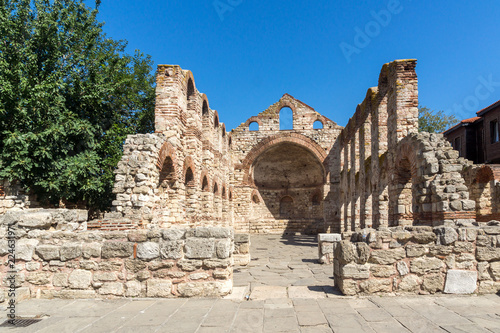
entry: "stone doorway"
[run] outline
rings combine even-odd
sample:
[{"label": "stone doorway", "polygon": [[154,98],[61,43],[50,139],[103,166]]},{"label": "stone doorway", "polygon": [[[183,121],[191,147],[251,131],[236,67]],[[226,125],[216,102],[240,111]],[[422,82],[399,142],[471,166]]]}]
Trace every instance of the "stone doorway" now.
[{"label": "stone doorway", "polygon": [[251,246],[250,251],[252,259],[247,266],[236,266],[234,270],[233,281],[235,289],[245,289],[245,294],[251,299],[286,298],[324,298],[335,293],[333,275],[333,265],[323,265],[318,262],[318,255],[317,236],[309,235],[297,235],[293,236],[269,235],[250,235]]}]

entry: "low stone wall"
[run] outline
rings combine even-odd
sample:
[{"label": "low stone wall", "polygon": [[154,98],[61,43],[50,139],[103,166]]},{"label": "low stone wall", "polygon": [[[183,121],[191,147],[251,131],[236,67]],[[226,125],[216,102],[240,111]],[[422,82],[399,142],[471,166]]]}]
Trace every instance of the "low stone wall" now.
[{"label": "low stone wall", "polygon": [[351,241],[345,240],[339,243],[335,251],[334,268],[335,282],[344,295],[404,293],[415,294],[444,293],[497,293],[500,289],[500,227],[494,225],[481,227],[434,227],[398,227],[377,231],[370,229],[365,229],[351,236]]},{"label": "low stone wall", "polygon": [[250,234],[235,234],[234,239],[234,252],[233,250],[234,265],[244,266],[248,265],[251,259],[250,252]]},{"label": "low stone wall", "polygon": [[9,211],[2,215],[0,215],[0,226],[5,227],[9,224],[15,224],[16,229],[26,231],[35,229],[42,230],[80,231],[84,231],[87,230],[88,211],[81,209],[48,209],[36,208],[34,209],[29,209]]},{"label": "low stone wall", "polygon": [[[143,230],[106,232],[100,231],[75,232],[71,231],[25,230],[13,223],[10,228],[16,235],[14,252],[16,263],[14,268],[16,292],[21,297],[54,298],[137,297],[174,297],[219,296],[228,294],[232,291],[233,230],[229,228],[201,227],[190,229]],[[0,275],[3,282],[2,291],[6,294],[9,287],[8,278],[11,274],[8,267],[9,243],[7,239],[7,228],[3,226],[0,233],[0,258],[4,264],[0,266]]]},{"label": "low stone wall", "polygon": [[319,263],[324,264],[332,264],[334,259],[334,251],[337,245],[341,240],[341,234],[318,234],[318,251]]}]

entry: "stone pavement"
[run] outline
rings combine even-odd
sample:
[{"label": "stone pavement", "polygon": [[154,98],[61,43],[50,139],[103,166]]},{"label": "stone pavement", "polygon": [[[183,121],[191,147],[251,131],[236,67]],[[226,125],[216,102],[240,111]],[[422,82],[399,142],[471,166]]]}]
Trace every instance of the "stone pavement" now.
[{"label": "stone pavement", "polygon": [[[470,296],[440,295],[436,296],[381,297],[347,297],[339,295],[332,289],[333,282],[328,275],[331,268],[314,263],[317,255],[314,237],[281,238],[277,236],[252,236],[253,260],[249,267],[239,269],[235,274],[235,292],[225,299],[124,299],[102,300],[32,300],[20,302],[16,307],[16,314],[25,318],[41,317],[46,319],[25,328],[0,328],[0,332],[151,332],[335,332],[470,332],[500,332],[500,295]],[[6,313],[2,312],[2,319],[6,319]]]}]

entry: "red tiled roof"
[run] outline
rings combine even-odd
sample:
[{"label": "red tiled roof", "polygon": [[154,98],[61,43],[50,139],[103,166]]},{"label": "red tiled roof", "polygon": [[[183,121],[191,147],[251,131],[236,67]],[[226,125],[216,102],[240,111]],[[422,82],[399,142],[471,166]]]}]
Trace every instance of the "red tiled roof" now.
[{"label": "red tiled roof", "polygon": [[497,101],[490,105],[482,109],[475,113],[479,116],[481,113],[485,112],[484,113],[497,106],[500,105],[500,100],[498,101]]},{"label": "red tiled roof", "polygon": [[480,117],[476,117],[478,116],[462,120],[461,123],[472,123],[482,118]]}]

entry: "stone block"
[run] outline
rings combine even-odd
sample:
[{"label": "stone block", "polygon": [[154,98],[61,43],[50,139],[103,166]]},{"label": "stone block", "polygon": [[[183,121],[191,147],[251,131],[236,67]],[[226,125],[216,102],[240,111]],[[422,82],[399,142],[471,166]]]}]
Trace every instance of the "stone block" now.
[{"label": "stone block", "polygon": [[410,292],[414,292],[418,289],[421,282],[418,276],[411,274],[404,276],[401,281],[398,285],[398,290],[401,291]]},{"label": "stone block", "polygon": [[15,248],[15,254],[16,260],[31,261],[36,247],[38,245],[39,241],[35,239],[21,239],[17,241]]},{"label": "stone block", "polygon": [[359,287],[357,281],[353,280],[336,279],[336,284],[341,291],[344,295],[349,296],[356,295],[359,291]]},{"label": "stone block", "polygon": [[216,242],[215,250],[218,258],[223,259],[229,258],[232,252],[232,246],[231,239],[221,239]]},{"label": "stone block", "polygon": [[404,276],[409,273],[409,270],[407,265],[406,262],[402,261],[398,262],[397,261],[396,267],[398,271],[401,276]]},{"label": "stone block", "polygon": [[128,242],[116,241],[107,241],[103,243],[101,251],[101,255],[103,259],[116,258],[120,258],[129,257],[133,255],[133,247],[134,249],[133,243]]},{"label": "stone block", "polygon": [[374,277],[382,277],[386,278],[396,274],[396,270],[393,265],[371,265],[370,269],[371,273]]},{"label": "stone block", "polygon": [[444,292],[451,294],[469,294],[474,293],[477,287],[477,272],[475,271],[449,270],[447,271]]},{"label": "stone block", "polygon": [[134,230],[128,234],[128,240],[131,242],[138,242],[136,243],[146,242],[148,237],[147,236],[147,230]]},{"label": "stone block", "polygon": [[45,285],[50,283],[52,274],[47,272],[35,272],[31,273],[26,274],[26,281],[32,284],[37,285]]},{"label": "stone block", "polygon": [[392,264],[406,257],[406,253],[404,249],[402,248],[395,248],[397,249],[385,250],[375,250],[371,252],[371,256],[369,260],[372,263],[385,265]]},{"label": "stone block", "polygon": [[438,237],[439,244],[445,245],[449,245],[453,243],[458,240],[458,234],[455,228],[449,227],[438,227],[434,228],[434,231]]},{"label": "stone block", "polygon": [[160,256],[160,247],[158,243],[154,242],[142,242],[144,243],[139,243],[137,247],[137,257],[141,259],[149,260],[154,259]]},{"label": "stone block", "polygon": [[147,297],[168,297],[172,296],[172,282],[167,280],[153,279],[147,281],[147,289],[146,293]]},{"label": "stone block", "polygon": [[342,278],[347,279],[368,279],[370,276],[370,265],[360,265],[352,263],[342,266],[341,269],[341,274]]},{"label": "stone block", "polygon": [[31,262],[27,262],[25,265],[26,270],[29,271],[35,271],[39,269],[41,265],[40,262],[36,262],[32,261]]},{"label": "stone block", "polygon": [[170,229],[166,229],[162,230],[162,238],[168,241],[174,241],[179,240],[184,238],[186,231],[183,229],[177,229],[174,228]]},{"label": "stone block", "polygon": [[117,282],[105,282],[98,290],[99,294],[104,295],[108,295],[123,296],[124,292],[124,288],[123,283]]},{"label": "stone block", "polygon": [[331,254],[333,255],[334,248],[334,244],[333,243],[323,242],[325,243],[321,243],[320,248],[321,254]]},{"label": "stone block", "polygon": [[424,276],[422,286],[423,290],[424,290],[431,293],[435,293],[443,290],[445,280],[443,274],[429,274]]},{"label": "stone block", "polygon": [[70,274],[68,279],[69,287],[73,289],[86,289],[90,287],[92,277],[92,273],[89,271],[78,269],[74,269]]},{"label": "stone block", "polygon": [[55,273],[52,280],[52,283],[54,287],[67,287],[68,285],[68,274],[66,273]]},{"label": "stone block", "polygon": [[[209,269],[220,268],[226,268],[231,266],[231,262],[230,259],[205,259],[207,260],[203,260],[203,266]],[[191,260],[182,260],[177,263],[178,267],[181,263],[187,262],[189,267],[191,264],[189,263],[193,263],[197,266],[199,262],[201,267],[201,262],[199,261]],[[186,270],[185,268],[180,267],[184,270]]]},{"label": "stone block", "polygon": [[199,280],[205,280],[209,278],[210,277],[207,273],[203,272],[199,272],[201,273],[194,273],[189,275],[189,279],[194,281]]},{"label": "stone block", "polygon": [[425,274],[433,272],[439,272],[444,266],[444,262],[437,258],[433,258],[425,257],[423,258],[417,258],[411,261],[410,266],[410,270],[412,273],[421,274]]},{"label": "stone block", "polygon": [[210,238],[187,238],[185,245],[185,257],[189,259],[205,259],[212,258],[215,253],[215,240]]},{"label": "stone block", "polygon": [[392,291],[392,283],[390,279],[370,279],[368,280],[363,281],[359,284],[360,290],[361,292],[369,294],[378,293],[387,293]]},{"label": "stone block", "polygon": [[477,247],[476,250],[476,257],[478,261],[496,261],[500,260],[500,248],[496,248],[489,246],[485,247]]},{"label": "stone block", "polygon": [[133,281],[127,281],[125,284],[126,289],[125,292],[125,296],[128,297],[136,297],[141,295],[141,291],[142,287],[140,282],[131,280]]},{"label": "stone block", "polygon": [[82,254],[82,246],[81,244],[73,243],[67,243],[69,244],[64,244],[60,249],[60,259],[61,261],[65,261],[77,258],[81,256]]},{"label": "stone block", "polygon": [[412,233],[412,241],[416,243],[422,244],[426,244],[435,242],[437,238],[435,233],[433,232],[416,232]]},{"label": "stone block", "polygon": [[95,272],[93,277],[93,281],[102,282],[109,282],[116,281],[117,279],[116,273],[107,271],[109,272]]},{"label": "stone block", "polygon": [[81,269],[90,270],[98,270],[98,266],[99,266],[97,262],[96,261],[88,260],[80,260],[79,264]]},{"label": "stone block", "polygon": [[226,280],[224,281],[198,282],[180,283],[177,288],[179,295],[183,297],[209,297],[222,296],[226,295],[230,293],[232,289],[232,280]]},{"label": "stone block", "polygon": [[36,247],[36,253],[39,257],[45,261],[55,260],[59,260],[60,258],[60,248],[59,246],[49,245],[40,245]]},{"label": "stone block", "polygon": [[92,257],[100,257],[101,255],[101,246],[103,246],[99,243],[94,243],[96,242],[92,243],[84,243],[82,246],[82,254],[83,258],[88,259]]},{"label": "stone block", "polygon": [[177,266],[182,270],[187,272],[194,271],[202,267],[202,261],[200,260],[179,260],[181,261],[177,262]]},{"label": "stone block", "polygon": [[0,239],[0,256],[3,256],[9,253],[8,241],[5,239]]},{"label": "stone block", "polygon": [[194,236],[198,238],[227,238],[234,239],[234,237],[233,230],[229,228],[219,227],[196,227],[194,231]]},{"label": "stone block", "polygon": [[409,257],[417,257],[425,255],[428,251],[428,247],[423,245],[417,244],[413,245],[408,245],[406,248],[406,255]]},{"label": "stone block", "polygon": [[500,261],[498,261],[490,263],[490,267],[491,275],[495,281],[500,281]]},{"label": "stone block", "polygon": [[322,233],[318,234],[318,241],[321,242],[340,242],[341,240],[341,234],[331,233]]},{"label": "stone block", "polygon": [[21,214],[18,222],[18,226],[21,227],[36,229],[49,229],[53,222],[53,218],[51,213],[45,212],[28,212]]},{"label": "stone block", "polygon": [[472,253],[474,250],[474,244],[470,242],[455,241],[454,247],[453,251],[457,253],[467,252],[468,253]]},{"label": "stone block", "polygon": [[183,257],[183,251],[184,241],[180,240],[173,240],[169,241],[165,241],[160,243],[160,254],[162,259],[179,259]]}]

